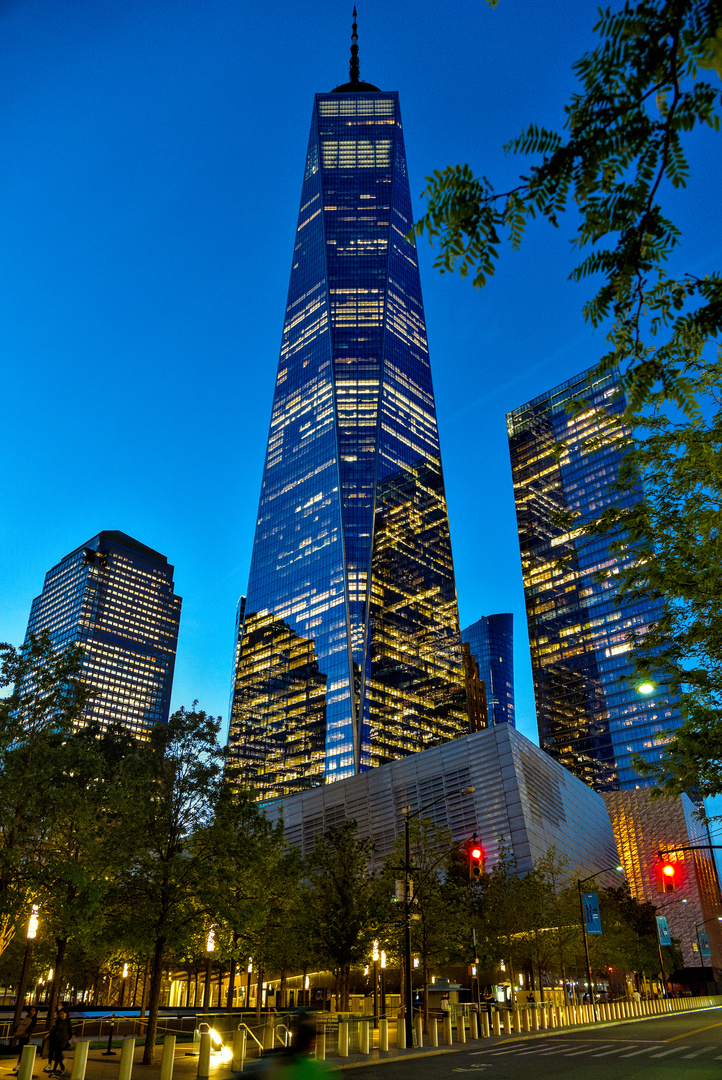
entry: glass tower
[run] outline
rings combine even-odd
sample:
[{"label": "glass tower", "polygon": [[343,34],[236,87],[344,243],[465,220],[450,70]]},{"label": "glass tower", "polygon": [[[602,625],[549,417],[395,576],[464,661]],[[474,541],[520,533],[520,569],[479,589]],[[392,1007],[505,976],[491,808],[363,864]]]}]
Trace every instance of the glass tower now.
[{"label": "glass tower", "polygon": [[346,777],[468,732],[457,605],[447,512],[416,249],[408,234],[413,222],[398,96],[359,81],[352,62],[352,82],[315,97],[248,587],[240,628],[229,734],[229,757],[260,798],[272,798]]},{"label": "glass tower", "polygon": [[468,643],[476,664],[479,678],[485,683],[489,726],[505,722],[515,725],[513,658],[513,613],[501,613],[483,617],[461,632],[462,643]]},{"label": "glass tower", "polygon": [[[661,688],[647,698],[637,690],[628,653],[630,631],[639,634],[662,614],[659,604],[650,600],[621,603],[613,574],[620,561],[609,549],[614,537],[589,540],[580,536],[578,527],[567,531],[555,521],[555,512],[570,511],[580,526],[597,516],[606,505],[619,504],[621,496],[614,488],[621,455],[605,438],[604,414],[621,414],[626,405],[613,374],[598,379],[588,370],[507,415],[507,419],[540,741],[541,746],[570,770],[600,792],[648,786],[631,766],[631,755],[638,752],[651,762],[661,755],[656,733],[675,728],[681,721],[677,708]],[[641,489],[624,496],[629,506],[642,496]],[[594,435],[600,448],[592,450],[583,444]],[[590,405],[569,413],[567,405],[582,402]],[[600,571],[611,571],[612,576],[597,580]]]},{"label": "glass tower", "polygon": [[173,569],[164,556],[119,531],[103,531],[65,557],[46,574],[43,591],[33,602],[27,632],[37,634],[47,631],[56,650],[77,644],[83,648],[82,679],[94,693],[84,709],[82,719],[105,727],[116,722],[140,737],[154,724],[168,721],[182,599],[174,594]]}]

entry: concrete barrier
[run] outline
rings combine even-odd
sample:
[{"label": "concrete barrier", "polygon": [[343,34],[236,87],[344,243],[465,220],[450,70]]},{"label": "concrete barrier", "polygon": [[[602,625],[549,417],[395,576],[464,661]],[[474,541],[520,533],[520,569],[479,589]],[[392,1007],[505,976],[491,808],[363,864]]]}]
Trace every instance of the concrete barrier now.
[{"label": "concrete barrier", "polygon": [[348,1021],[344,1020],[345,1021],[339,1021],[338,1028],[338,1054],[342,1057],[348,1057],[349,1049],[349,1028]]},{"label": "concrete barrier", "polygon": [[539,1011],[540,1029],[543,1030],[547,1030],[548,1025],[548,1021],[546,1005],[542,1003],[541,1007]]},{"label": "concrete barrier", "polygon": [[502,1014],[503,1028],[505,1034],[510,1036],[511,1032],[511,1015],[509,1010],[505,1009]]},{"label": "concrete barrier", "polygon": [[479,1036],[478,1033],[478,1017],[475,1009],[471,1009],[469,1016],[470,1023],[469,1026],[469,1035],[470,1039],[477,1040]]},{"label": "concrete barrier", "polygon": [[429,1045],[432,1047],[438,1047],[438,1026],[437,1019],[434,1015],[429,1018],[429,1029],[428,1027]]},{"label": "concrete barrier", "polygon": [[457,1017],[457,1039],[460,1044],[464,1044],[466,1041],[466,1033],[465,1020],[463,1014],[461,1011]]},{"label": "concrete barrier", "polygon": [[[89,1040],[83,1040],[76,1043],[73,1063],[71,1075],[71,1080],[84,1080],[86,1071],[89,1046]],[[171,1080],[171,1078],[166,1079]]]},{"label": "concrete barrier", "polygon": [[[131,1080],[134,1059],[135,1043],[135,1038],[126,1038],[122,1041],[118,1080]],[[200,1054],[199,1057],[199,1066],[198,1077],[205,1078],[209,1077],[210,1069],[202,1075],[200,1071]],[[210,1033],[206,1035],[208,1048],[208,1065],[210,1062]],[[203,1040],[204,1036],[201,1034],[201,1053],[202,1055]]]},{"label": "concrete barrier", "polygon": [[[22,1050],[18,1074],[18,1080],[32,1080],[37,1047],[33,1044],[28,1044]],[[86,1059],[87,1057],[87,1049],[86,1051]]]},{"label": "concrete barrier", "polygon": [[[173,1074],[175,1052],[176,1040],[176,1036],[168,1034],[164,1037],[161,1063],[160,1080],[172,1080]],[[76,1078],[74,1074],[75,1070],[70,1080],[83,1080],[84,1073],[80,1076]],[[243,1066],[242,1064],[238,1071],[242,1071]]]},{"label": "concrete barrier", "polygon": [[423,1017],[420,1012],[414,1019],[414,1029],[416,1040],[416,1046],[419,1048],[423,1048]]},{"label": "concrete barrier", "polygon": [[490,1032],[489,1015],[487,1011],[483,1011],[480,1015],[481,1038],[486,1038],[490,1037]]},{"label": "concrete barrier", "polygon": [[492,1016],[492,1028],[493,1034],[497,1036],[501,1034],[501,1028],[499,1012],[497,1009],[494,1009]]},{"label": "concrete barrier", "polygon": [[368,1021],[359,1021],[358,1027],[359,1041],[359,1053],[367,1056],[370,1052],[370,1026]]},{"label": "concrete barrier", "polygon": [[445,1045],[452,1045],[453,1041],[452,1025],[450,1012],[443,1015],[443,1027],[444,1041]]},{"label": "concrete barrier", "polygon": [[397,1049],[406,1049],[406,1032],[405,1019],[403,1015],[399,1015],[397,1018]]},{"label": "concrete barrier", "polygon": [[326,1059],[326,1031],[325,1024],[323,1024],[319,1027],[317,1027],[315,1045],[315,1059],[322,1061]]},{"label": "concrete barrier", "polygon": [[389,1047],[389,1042],[388,1021],[385,1017],[379,1020],[379,1050],[382,1051],[387,1052]]}]

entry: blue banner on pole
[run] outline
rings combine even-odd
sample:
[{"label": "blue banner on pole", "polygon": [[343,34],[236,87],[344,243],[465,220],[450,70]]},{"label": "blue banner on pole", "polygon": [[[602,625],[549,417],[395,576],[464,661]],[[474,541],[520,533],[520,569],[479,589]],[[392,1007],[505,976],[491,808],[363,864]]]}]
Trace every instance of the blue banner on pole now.
[{"label": "blue banner on pole", "polygon": [[598,895],[595,893],[583,893],[583,901],[584,915],[587,934],[601,934],[602,932],[600,915],[598,901]]},{"label": "blue banner on pole", "polygon": [[666,917],[657,915],[656,918],[659,942],[660,946],[666,946],[672,944],[667,922]]},{"label": "blue banner on pole", "polygon": [[704,930],[699,933],[699,940],[701,948],[701,954],[704,959],[711,959],[711,949],[707,933]]}]

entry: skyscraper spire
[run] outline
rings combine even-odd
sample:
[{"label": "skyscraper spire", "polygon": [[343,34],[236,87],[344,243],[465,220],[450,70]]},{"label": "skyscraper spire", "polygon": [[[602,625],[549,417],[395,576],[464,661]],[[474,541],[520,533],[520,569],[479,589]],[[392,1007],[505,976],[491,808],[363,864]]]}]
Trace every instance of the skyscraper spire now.
[{"label": "skyscraper spire", "polygon": [[356,7],[354,6],[353,11],[352,34],[350,69],[350,85],[357,86],[359,82],[359,68],[358,51],[359,53],[358,42],[357,25],[356,21],[357,15]]}]

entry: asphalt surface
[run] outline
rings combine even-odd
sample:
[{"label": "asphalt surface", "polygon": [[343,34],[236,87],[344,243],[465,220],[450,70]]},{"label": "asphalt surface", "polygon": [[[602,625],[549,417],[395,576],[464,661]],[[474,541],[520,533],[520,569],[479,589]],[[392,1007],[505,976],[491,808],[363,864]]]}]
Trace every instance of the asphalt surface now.
[{"label": "asphalt surface", "polygon": [[[545,1080],[560,1077],[582,1077],[586,1080],[650,1080],[654,1077],[685,1080],[722,1079],[722,1007],[706,1011],[608,1026],[529,1037],[506,1037],[483,1043],[467,1043],[466,1048],[433,1056],[417,1056],[390,1061],[384,1068],[385,1080],[471,1080],[470,1073],[496,1080]],[[379,1065],[354,1067],[348,1080],[380,1080]]]}]

